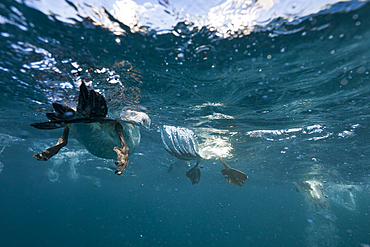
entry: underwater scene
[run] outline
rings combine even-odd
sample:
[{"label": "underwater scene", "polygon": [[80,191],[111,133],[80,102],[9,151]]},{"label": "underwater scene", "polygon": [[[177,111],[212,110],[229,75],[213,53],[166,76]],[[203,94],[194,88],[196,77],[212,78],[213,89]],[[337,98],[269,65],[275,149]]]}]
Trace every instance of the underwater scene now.
[{"label": "underwater scene", "polygon": [[370,246],[370,3],[366,1],[311,0],[191,0],[187,1],[173,0],[0,0],[0,232],[1,246],[311,246]]}]

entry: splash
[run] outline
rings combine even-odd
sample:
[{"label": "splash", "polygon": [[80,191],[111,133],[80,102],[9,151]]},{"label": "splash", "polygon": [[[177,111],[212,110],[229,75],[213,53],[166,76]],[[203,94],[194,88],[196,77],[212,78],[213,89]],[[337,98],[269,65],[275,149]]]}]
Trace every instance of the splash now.
[{"label": "splash", "polygon": [[307,180],[309,181],[305,181],[301,182],[301,181],[294,182],[297,191],[302,190],[306,193],[304,195],[306,199],[306,200],[311,202],[315,207],[317,209],[327,209],[329,206],[327,199],[327,197],[324,192],[324,189],[322,183],[316,180]]},{"label": "splash", "polygon": [[356,204],[357,193],[362,192],[363,188],[359,185],[349,184],[332,184],[326,188],[326,192],[330,199],[330,202],[336,204],[336,205],[346,209],[353,212],[356,211],[356,207],[357,203]]},{"label": "splash", "polygon": [[303,191],[307,201],[310,201],[312,205],[314,205],[316,209],[328,209],[330,204],[336,205],[346,209],[350,211],[356,211],[356,194],[363,191],[363,189],[360,185],[350,184],[343,184],[329,183],[325,181],[323,182],[314,179],[301,182],[303,181],[298,181],[294,182],[297,191]]},{"label": "splash", "polygon": [[306,229],[308,238],[306,240],[308,246],[336,246],[340,243],[341,238],[338,232],[338,228],[336,225],[337,217],[333,208],[329,209],[330,204],[335,205],[348,210],[352,212],[356,211],[356,194],[363,190],[361,186],[348,184],[334,184],[325,182],[325,183],[324,183],[314,179],[302,182],[295,182],[296,190],[300,190],[304,191],[305,201],[307,205],[307,219],[308,225]]}]

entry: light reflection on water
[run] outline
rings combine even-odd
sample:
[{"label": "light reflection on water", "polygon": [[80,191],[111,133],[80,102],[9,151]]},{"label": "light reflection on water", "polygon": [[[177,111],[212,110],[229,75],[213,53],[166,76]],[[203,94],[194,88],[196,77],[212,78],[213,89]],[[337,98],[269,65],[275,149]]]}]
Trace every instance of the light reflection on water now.
[{"label": "light reflection on water", "polygon": [[[42,11],[44,13],[52,13],[57,14],[57,18],[64,22],[71,23],[73,19],[79,19],[82,17],[89,17],[94,25],[101,25],[109,29],[117,35],[124,34],[128,32],[118,24],[119,22],[124,24],[129,27],[131,32],[146,32],[149,30],[155,30],[159,33],[164,33],[171,32],[172,28],[179,22],[187,23],[200,30],[203,27],[207,27],[211,30],[216,30],[216,34],[221,37],[227,37],[231,36],[238,37],[249,34],[256,29],[261,28],[275,29],[280,23],[269,25],[273,21],[279,18],[288,22],[299,22],[311,15],[314,15],[321,11],[327,10],[334,4],[338,3],[338,0],[312,1],[296,1],[286,0],[282,1],[266,0],[253,1],[237,0],[192,2],[174,1],[146,1],[144,4],[139,1],[125,0],[107,0],[103,2],[93,0],[88,2],[76,0],[68,4],[64,2],[50,4],[50,1],[31,1],[26,1],[27,5]],[[343,4],[336,12],[344,9],[348,11],[353,8],[357,8],[358,4]],[[119,21],[111,19],[107,12]],[[182,35],[181,30],[179,30],[177,35]]]}]

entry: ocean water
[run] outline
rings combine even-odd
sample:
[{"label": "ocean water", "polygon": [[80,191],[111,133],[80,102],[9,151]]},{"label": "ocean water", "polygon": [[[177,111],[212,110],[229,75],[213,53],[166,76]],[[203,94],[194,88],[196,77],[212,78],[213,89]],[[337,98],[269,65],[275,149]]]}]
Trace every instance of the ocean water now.
[{"label": "ocean water", "polygon": [[[370,147],[369,142],[370,96],[370,4],[366,1],[337,2],[333,1],[135,1],[1,1],[0,6],[0,232],[1,246],[370,246]],[[80,81],[88,81],[106,97],[110,116],[118,116],[124,106],[135,107],[149,115],[152,122],[150,129],[141,128],[141,144],[129,160],[129,166],[120,177],[114,174],[114,161],[95,157],[72,137],[66,147],[48,161],[42,162],[32,158],[33,154],[54,145],[62,134],[61,130],[34,130],[29,124],[48,120],[44,113],[52,111],[51,102],[74,101]],[[183,161],[166,152],[161,137],[161,130],[164,125],[187,128],[195,133],[200,155],[204,158],[200,163],[201,177],[199,184],[192,185],[185,173],[196,161]],[[221,172],[223,165],[217,158],[222,156],[230,166],[249,175],[243,187],[228,184]]]}]

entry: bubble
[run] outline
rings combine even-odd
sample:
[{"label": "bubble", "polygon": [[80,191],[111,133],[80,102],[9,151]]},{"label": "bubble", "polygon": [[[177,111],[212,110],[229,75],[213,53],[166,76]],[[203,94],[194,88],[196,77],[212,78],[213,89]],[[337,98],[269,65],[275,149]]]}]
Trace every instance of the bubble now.
[{"label": "bubble", "polygon": [[366,72],[366,68],[363,66],[362,66],[357,69],[357,73],[362,74]]}]

